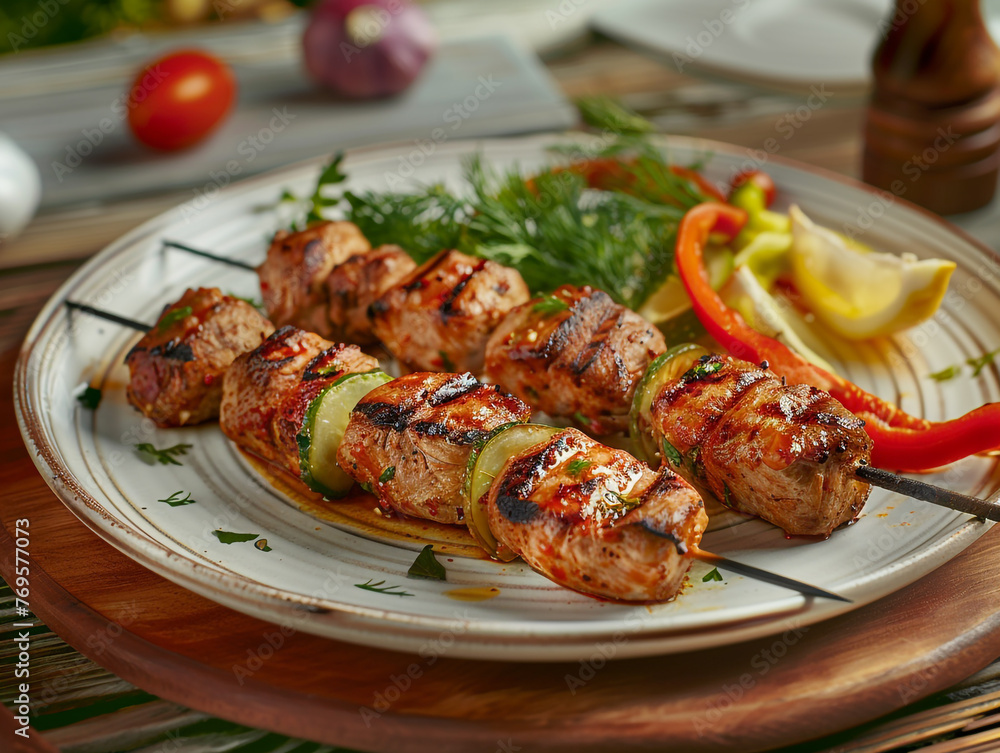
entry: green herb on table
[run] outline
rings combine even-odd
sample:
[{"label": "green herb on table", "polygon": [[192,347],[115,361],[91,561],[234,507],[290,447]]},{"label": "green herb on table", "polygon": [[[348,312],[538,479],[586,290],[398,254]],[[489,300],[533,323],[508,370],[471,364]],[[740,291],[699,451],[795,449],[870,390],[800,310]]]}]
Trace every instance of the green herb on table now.
[{"label": "green herb on table", "polygon": [[407,592],[399,587],[394,585],[386,586],[384,580],[374,582],[370,579],[362,584],[354,584],[354,586],[360,589],[384,594],[402,597],[414,596],[414,594]]},{"label": "green herb on table", "polygon": [[655,125],[647,119],[608,96],[595,95],[578,98],[575,103],[585,123],[595,128],[605,129],[613,133],[626,134],[646,134],[655,130]]},{"label": "green herb on table", "polygon": [[445,581],[446,579],[446,571],[443,565],[436,559],[432,545],[427,545],[422,549],[413,563],[409,568],[407,573],[408,577]]},{"label": "green herb on table", "polygon": [[713,568],[713,569],[704,576],[703,575],[702,582],[716,581],[722,582],[723,578],[719,572],[717,568]]},{"label": "green herb on table", "polygon": [[83,392],[76,398],[81,404],[85,408],[89,410],[95,410],[98,406],[101,400],[102,396],[101,390],[88,385]]},{"label": "green herb on table", "polygon": [[184,456],[193,445],[181,443],[161,450],[156,448],[151,443],[141,443],[135,445],[135,449],[140,453],[146,457],[151,464],[159,463],[165,465],[175,465],[179,466],[184,465],[176,459],[179,456]]},{"label": "green herb on table", "polygon": [[259,538],[260,534],[254,533],[238,533],[219,530],[213,530],[212,532],[221,543],[229,545],[235,543],[240,543],[253,541]]},{"label": "green herb on table", "polygon": [[196,500],[191,498],[191,493],[189,492],[183,497],[180,496],[186,493],[183,490],[179,490],[166,498],[157,500],[158,502],[165,503],[173,507],[177,507],[192,504],[197,504]]}]

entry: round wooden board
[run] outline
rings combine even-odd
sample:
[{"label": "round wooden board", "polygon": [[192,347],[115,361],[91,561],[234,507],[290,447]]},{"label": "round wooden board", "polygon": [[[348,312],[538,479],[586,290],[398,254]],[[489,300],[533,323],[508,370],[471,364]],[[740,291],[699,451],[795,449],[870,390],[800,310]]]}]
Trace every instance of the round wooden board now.
[{"label": "round wooden board", "polygon": [[783,635],[684,655],[614,661],[615,643],[595,645],[590,659],[580,663],[516,664],[448,658],[449,634],[443,634],[418,655],[376,650],[332,641],[247,617],[185,590],[139,566],[94,535],[59,502],[36,471],[16,432],[12,403],[13,354],[2,357],[2,423],[0,481],[5,503],[0,508],[0,573],[11,582],[14,574],[14,527],[19,518],[30,521],[30,603],[33,611],[70,644],[103,666],[151,693],[237,722],[328,743],[376,751],[471,751],[518,750],[616,751],[668,747],[673,751],[760,750],[818,737],[870,720],[961,680],[1000,656],[1000,526],[955,559],[905,590],[839,618],[803,629],[791,618]]}]

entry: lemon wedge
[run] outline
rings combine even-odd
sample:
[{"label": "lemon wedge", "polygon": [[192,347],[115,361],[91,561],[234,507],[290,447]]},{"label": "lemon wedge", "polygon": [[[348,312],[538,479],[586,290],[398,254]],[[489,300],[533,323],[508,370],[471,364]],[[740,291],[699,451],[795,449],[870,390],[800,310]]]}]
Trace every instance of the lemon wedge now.
[{"label": "lemon wedge", "polygon": [[[652,324],[659,324],[682,314],[691,308],[691,301],[681,280],[676,274],[671,274],[647,299],[637,313]],[[705,263],[711,287],[717,290],[729,279],[734,269],[734,256],[730,250],[716,246],[709,246],[705,251]]]},{"label": "lemon wedge", "polygon": [[816,225],[794,205],[789,211],[793,237],[790,255],[790,267],[793,280],[805,303],[822,322],[847,339],[858,340],[891,334],[911,327],[931,317],[940,305],[956,265],[952,262],[938,259],[921,260],[912,254],[865,253],[849,247],[835,232]]}]

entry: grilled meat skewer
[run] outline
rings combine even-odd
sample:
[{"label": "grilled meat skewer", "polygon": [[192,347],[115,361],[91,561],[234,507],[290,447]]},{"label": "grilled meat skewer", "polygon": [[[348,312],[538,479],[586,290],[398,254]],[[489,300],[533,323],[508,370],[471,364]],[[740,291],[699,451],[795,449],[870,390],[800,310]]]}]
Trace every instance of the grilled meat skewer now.
[{"label": "grilled meat skewer", "polygon": [[601,435],[624,430],[628,422],[628,410],[636,387],[652,360],[667,349],[660,331],[631,310],[614,302],[605,292],[591,288],[564,285],[550,295],[534,299],[513,309],[503,320],[488,341],[486,349],[486,372],[489,378],[550,416],[572,419],[591,433]]},{"label": "grilled meat skewer", "polygon": [[693,349],[676,356],[677,361],[662,368],[672,368],[677,377],[661,380],[645,396],[648,407],[640,407],[637,423],[640,432],[647,432],[651,447],[657,450],[664,464],[697,486],[709,489],[721,502],[739,511],[764,518],[790,534],[828,536],[838,526],[857,517],[869,495],[870,486],[855,474],[859,466],[867,465],[872,445],[863,423],[826,392],[807,385],[786,385],[766,368],[728,356],[708,354],[704,349]]},{"label": "grilled meat skewer", "polygon": [[165,308],[158,321],[128,353],[125,360],[131,374],[126,393],[130,403],[162,427],[189,425],[217,418],[222,394],[222,378],[227,368],[237,356],[257,346],[274,331],[273,325],[250,305],[215,288],[201,288],[196,290],[188,289],[179,300]]},{"label": "grilled meat skewer", "polygon": [[441,252],[398,283],[373,303],[370,309],[375,335],[402,364],[414,371],[469,371],[481,373],[487,339],[508,312],[530,298],[528,288],[517,271],[488,260],[474,258],[453,250]]},{"label": "grilled meat skewer", "polygon": [[325,282],[329,302],[328,315],[330,338],[365,346],[379,341],[373,331],[369,310],[370,306],[384,294],[416,269],[417,265],[409,255],[399,246],[385,245],[365,253],[355,254],[334,268]]},{"label": "grilled meat skewer", "polygon": [[490,528],[496,538],[544,576],[565,587],[599,596],[632,601],[664,601],[678,594],[708,521],[700,496],[687,482],[667,468],[656,473],[624,451],[605,447],[576,429],[566,429],[510,458],[490,487],[485,499]]},{"label": "grilled meat skewer", "polygon": [[462,523],[462,490],[469,456],[474,447],[499,427],[527,421],[531,412],[528,406],[494,386],[481,384],[470,374],[449,374],[417,372],[394,380],[371,391],[354,406],[336,459],[343,470],[375,494],[383,508],[415,517],[451,524]]},{"label": "grilled meat skewer", "polygon": [[322,334],[329,333],[328,311],[329,299],[326,281],[334,268],[356,254],[362,254],[372,250],[369,242],[352,222],[330,222],[315,223],[304,230],[293,232],[282,230],[275,234],[265,259],[257,269],[264,305],[272,321],[278,326],[291,325]]},{"label": "grilled meat skewer", "polygon": [[311,402],[326,388],[345,375],[369,372],[378,368],[378,360],[363,353],[357,346],[332,343],[312,333],[287,326],[276,331],[258,347],[236,358],[225,375],[220,413],[220,425],[225,435],[242,448],[282,468],[297,477],[302,477],[302,457],[298,438],[306,423]]}]

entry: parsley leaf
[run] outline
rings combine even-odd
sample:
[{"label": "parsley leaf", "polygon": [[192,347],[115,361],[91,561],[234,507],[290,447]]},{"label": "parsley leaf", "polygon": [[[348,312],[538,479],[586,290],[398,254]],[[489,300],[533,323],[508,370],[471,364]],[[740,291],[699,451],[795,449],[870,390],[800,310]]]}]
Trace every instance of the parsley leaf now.
[{"label": "parsley leaf", "polygon": [[592,465],[591,461],[579,458],[571,460],[568,466],[568,471],[570,475],[577,476],[581,474],[585,469]]},{"label": "parsley leaf", "polygon": [[192,444],[187,444],[181,443],[161,450],[157,449],[150,443],[141,443],[135,445],[135,449],[143,455],[148,456],[150,464],[159,463],[165,465],[184,465],[175,457],[186,455],[188,449],[192,448]]},{"label": "parsley leaf", "polygon": [[389,466],[383,470],[379,478],[379,483],[383,484],[387,483],[393,479],[395,475],[396,470],[395,466]]},{"label": "parsley leaf", "polygon": [[254,533],[237,533],[218,530],[211,531],[221,543],[229,545],[230,544],[252,541],[258,538],[260,534]]},{"label": "parsley leaf", "polygon": [[565,301],[553,295],[549,295],[542,298],[532,306],[532,312],[540,313],[547,317],[569,309],[569,304]]},{"label": "parsley leaf", "polygon": [[679,468],[683,465],[683,456],[671,443],[664,439],[662,445],[664,456],[672,466]]},{"label": "parsley leaf", "polygon": [[432,545],[426,545],[420,552],[416,559],[410,567],[407,573],[408,577],[445,581],[446,579],[446,571],[444,567],[435,557]]},{"label": "parsley leaf", "polygon": [[986,353],[978,358],[970,358],[965,361],[973,370],[972,377],[978,377],[983,369],[988,366],[993,364],[997,355],[1000,355],[1000,349]]},{"label": "parsley leaf", "polygon": [[180,495],[184,494],[183,490],[179,490],[166,498],[156,500],[159,502],[165,503],[173,507],[177,507],[192,504],[196,504],[196,500],[191,499],[191,494],[189,491],[182,499]]},{"label": "parsley leaf", "polygon": [[962,373],[962,365],[952,365],[937,372],[928,374],[928,377],[937,381],[942,382],[952,379],[958,376]]},{"label": "parsley leaf", "polygon": [[192,315],[193,311],[192,307],[188,306],[177,308],[168,312],[162,317],[158,323],[157,328],[160,333],[167,331],[172,325]]},{"label": "parsley leaf", "polygon": [[719,572],[717,568],[714,568],[702,578],[702,582],[717,581],[722,582],[723,578]]},{"label": "parsley leaf", "polygon": [[88,385],[83,392],[76,398],[84,408],[91,410],[95,410],[98,406],[101,400],[102,394],[101,390]]}]

